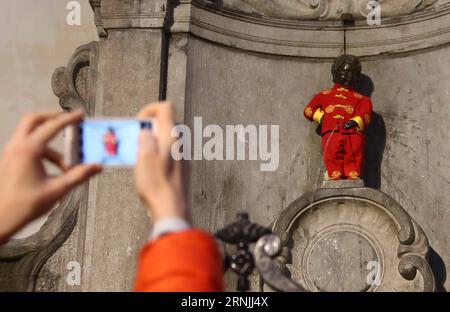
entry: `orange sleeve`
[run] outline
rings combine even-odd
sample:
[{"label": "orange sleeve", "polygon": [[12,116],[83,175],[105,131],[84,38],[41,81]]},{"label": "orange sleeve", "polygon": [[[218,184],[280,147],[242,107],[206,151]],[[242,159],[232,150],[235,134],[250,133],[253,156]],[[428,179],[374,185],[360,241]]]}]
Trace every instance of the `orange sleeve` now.
[{"label": "orange sleeve", "polygon": [[203,231],[194,229],[181,232],[168,234],[145,246],[141,252],[139,261],[137,278],[135,287],[135,291],[142,292],[214,292],[223,291],[223,264],[216,240],[209,234]]}]

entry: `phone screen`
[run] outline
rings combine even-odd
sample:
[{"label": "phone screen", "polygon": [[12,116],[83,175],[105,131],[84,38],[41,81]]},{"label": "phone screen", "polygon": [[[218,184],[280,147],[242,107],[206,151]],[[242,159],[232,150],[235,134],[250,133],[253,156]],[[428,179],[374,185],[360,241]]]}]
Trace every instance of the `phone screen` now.
[{"label": "phone screen", "polygon": [[131,120],[125,120],[87,119],[79,124],[80,163],[90,164],[94,163],[109,166],[132,166],[136,164],[138,145],[138,137],[141,129],[146,128],[151,129],[153,124],[149,121]]}]

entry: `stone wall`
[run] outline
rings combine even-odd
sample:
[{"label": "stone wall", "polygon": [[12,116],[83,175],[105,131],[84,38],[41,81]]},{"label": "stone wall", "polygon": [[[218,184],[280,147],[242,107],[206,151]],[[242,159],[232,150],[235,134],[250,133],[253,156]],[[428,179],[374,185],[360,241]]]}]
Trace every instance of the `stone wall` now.
[{"label": "stone wall", "polygon": [[[188,96],[186,100],[186,122],[192,122],[194,116],[202,116],[204,124],[216,123],[224,127],[228,124],[280,124],[280,165],[276,172],[260,172],[258,162],[248,161],[193,161],[193,200],[194,218],[199,225],[215,230],[232,221],[238,210],[248,211],[255,222],[268,225],[275,219],[280,211],[302,194],[321,186],[323,171],[320,148],[321,142],[314,125],[303,118],[303,108],[317,91],[331,87],[330,62],[249,53],[211,43],[192,37],[189,45]],[[411,54],[371,58],[363,60],[364,83],[363,92],[371,92],[376,114],[373,126],[368,131],[368,162],[366,185],[380,189],[396,199],[421,226],[428,236],[431,246],[439,256],[433,255],[437,270],[444,271],[439,255],[446,264],[450,261],[450,251],[445,228],[450,221],[448,214],[450,171],[448,153],[449,134],[445,130],[450,110],[447,106],[449,72],[443,64],[450,62],[450,54],[447,46],[437,49]]]}]

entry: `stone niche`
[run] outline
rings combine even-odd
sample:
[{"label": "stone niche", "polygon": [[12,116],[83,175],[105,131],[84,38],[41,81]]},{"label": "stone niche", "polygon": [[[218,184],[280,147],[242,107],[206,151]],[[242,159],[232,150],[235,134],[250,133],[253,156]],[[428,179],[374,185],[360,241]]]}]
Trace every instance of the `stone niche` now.
[{"label": "stone niche", "polygon": [[[167,0],[91,0],[100,41],[79,48],[66,67],[55,70],[53,88],[64,110],[82,106],[92,116],[133,116],[145,102],[169,98],[175,105],[178,120],[192,126],[194,117],[202,117],[204,124],[216,124],[222,127],[231,124],[280,125],[280,165],[274,172],[261,172],[258,161],[193,161],[190,200],[196,225],[214,232],[233,221],[237,211],[246,211],[254,222],[271,227],[282,240],[282,252],[277,261],[296,282],[311,291],[345,290],[370,291],[444,290],[450,283],[445,277],[450,261],[450,245],[448,238],[450,188],[450,135],[446,126],[450,121],[448,105],[450,78],[450,13],[449,1],[383,1],[384,15],[381,25],[368,26],[364,17],[366,1],[337,1]],[[124,291],[132,290],[138,253],[148,236],[148,217],[133,191],[133,173],[126,170],[109,170],[64,200],[33,239],[14,241],[0,249],[0,285],[5,290]],[[345,52],[359,56],[362,60],[364,77],[360,92],[372,97],[376,114],[368,133],[365,187],[322,188],[323,170],[319,137],[312,125],[303,118],[303,109],[314,94],[331,86],[331,60]],[[80,285],[67,284],[67,263],[78,261],[81,271]],[[374,263],[378,263],[382,280],[378,285],[367,286],[366,277]],[[354,25],[344,27],[340,20],[341,13],[350,13],[356,18]],[[256,278],[252,284],[253,291],[267,289]],[[229,290],[233,289],[235,277],[227,276]]]}]

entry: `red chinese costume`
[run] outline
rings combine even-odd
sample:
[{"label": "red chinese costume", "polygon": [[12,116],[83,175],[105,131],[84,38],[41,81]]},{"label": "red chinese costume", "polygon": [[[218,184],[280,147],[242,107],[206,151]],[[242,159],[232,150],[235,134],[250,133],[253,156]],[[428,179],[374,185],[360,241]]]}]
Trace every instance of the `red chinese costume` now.
[{"label": "red chinese costume", "polygon": [[110,129],[104,136],[104,144],[105,150],[108,156],[116,156],[118,152],[118,140],[116,135],[112,129]]},{"label": "red chinese costume", "polygon": [[333,76],[336,83],[332,90],[327,90],[315,95],[311,102],[306,106],[304,114],[307,119],[318,122],[322,127],[322,147],[325,165],[330,179],[334,180],[345,179],[360,179],[363,173],[364,157],[364,147],[365,141],[364,130],[370,125],[372,114],[372,103],[369,97],[363,95],[355,91],[354,85],[358,82],[361,69],[361,65],[356,57],[348,55],[344,55],[337,59],[333,67]]}]

